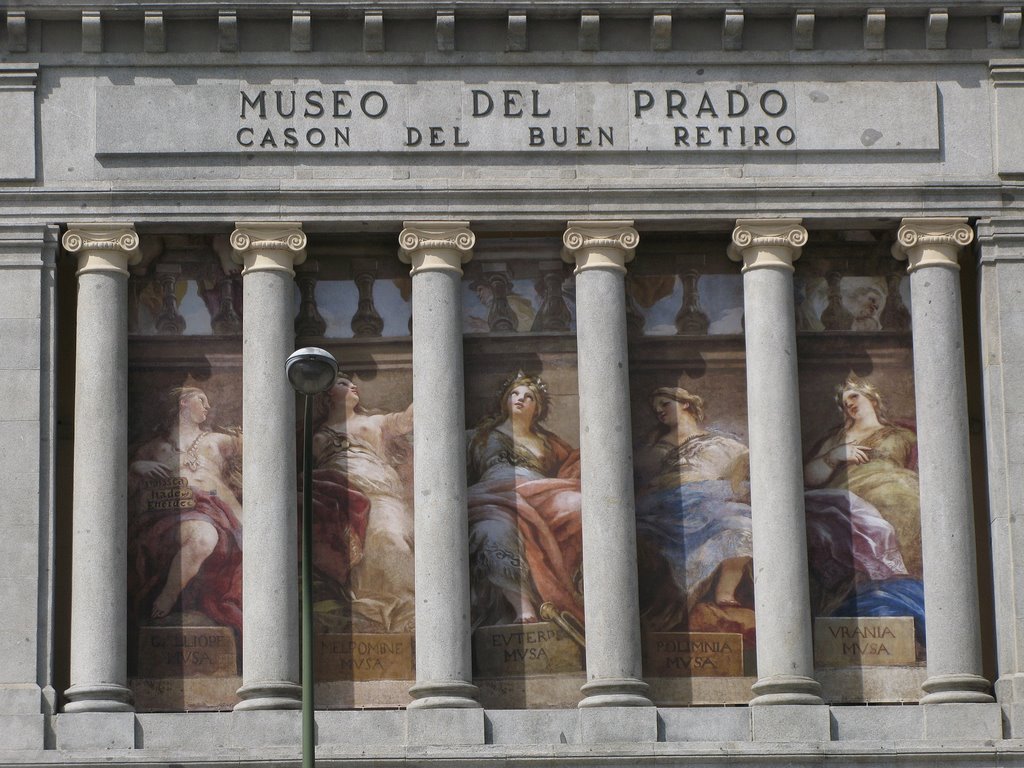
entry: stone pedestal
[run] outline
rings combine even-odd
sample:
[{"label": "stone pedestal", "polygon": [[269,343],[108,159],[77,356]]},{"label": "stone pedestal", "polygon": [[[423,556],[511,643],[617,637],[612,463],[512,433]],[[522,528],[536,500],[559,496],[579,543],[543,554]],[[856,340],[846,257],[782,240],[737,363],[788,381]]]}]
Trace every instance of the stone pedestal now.
[{"label": "stone pedestal", "polygon": [[243,579],[243,684],[239,691],[239,710],[291,708],[300,707],[299,664],[299,626],[296,500],[295,396],[285,374],[285,361],[294,348],[294,265],[304,262],[306,238],[297,222],[239,222],[230,238],[234,260],[242,265],[245,314],[243,324],[243,475],[245,479]]},{"label": "stone pedestal", "polygon": [[819,684],[814,680],[804,501],[792,266],[808,236],[798,219],[738,219],[729,250],[730,259],[743,262],[743,275],[754,570],[758,679],[751,704],[822,704]]},{"label": "stone pedestal", "polygon": [[127,686],[127,295],[128,266],[141,260],[138,236],[130,224],[83,224],[70,227],[62,239],[65,250],[78,256],[78,295],[76,360],[72,578],[71,645],[71,686],[67,691],[66,712],[131,711],[131,694]]},{"label": "stone pedestal", "polygon": [[580,416],[581,434],[584,599],[587,641],[587,681],[580,707],[614,707],[651,706],[642,676],[633,477],[624,278],[626,262],[632,259],[640,237],[629,221],[570,221],[563,237],[563,259],[576,265],[577,331]]},{"label": "stone pedestal", "polygon": [[922,703],[991,702],[990,684],[981,674],[981,655],[970,458],[959,275],[958,251],[973,241],[973,233],[965,219],[904,219],[892,251],[895,258],[910,261],[914,363],[924,576],[928,679],[924,682]]},{"label": "stone pedestal", "polygon": [[411,689],[411,709],[479,706],[475,700],[476,690],[472,683],[468,525],[462,340],[461,265],[471,258],[475,238],[466,221],[426,222],[406,222],[399,238],[401,260],[410,264],[413,287],[412,316],[414,392],[414,428],[415,579],[416,595],[416,682]]}]

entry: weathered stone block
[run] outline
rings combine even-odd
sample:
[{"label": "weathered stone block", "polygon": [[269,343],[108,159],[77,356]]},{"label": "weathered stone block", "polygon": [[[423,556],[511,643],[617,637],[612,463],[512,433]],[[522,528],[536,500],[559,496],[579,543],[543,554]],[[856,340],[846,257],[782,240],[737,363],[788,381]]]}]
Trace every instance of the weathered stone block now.
[{"label": "weathered stone block", "polygon": [[0,715],[0,750],[42,750],[44,746],[44,731],[45,717],[41,714],[23,714],[19,715]]},{"label": "weathered stone block", "polygon": [[783,742],[802,742],[829,741],[831,736],[831,721],[828,707],[823,705],[765,705],[751,707],[752,733],[754,741]]},{"label": "weathered stone block", "polygon": [[579,710],[581,737],[584,744],[599,743],[642,742],[652,742],[657,740],[658,730],[658,715],[656,707],[584,707]]},{"label": "weathered stone block", "polygon": [[405,712],[398,710],[369,711],[324,711],[316,713],[316,733],[318,745],[390,745],[401,744],[405,735]]},{"label": "weathered stone block", "polygon": [[993,740],[1002,738],[1002,714],[999,704],[973,703],[949,703],[947,704],[922,705],[924,716],[924,737],[930,739],[957,740]]},{"label": "weathered stone block", "polygon": [[234,714],[229,712],[219,712],[201,713],[189,712],[187,713],[160,713],[138,714],[137,747],[141,749],[154,750],[180,750],[183,746],[183,734],[187,734],[187,745],[189,750],[195,752],[205,752],[224,748],[229,742],[229,731]]},{"label": "weathered stone block", "polygon": [[79,713],[63,713],[55,717],[56,745],[58,749],[67,751],[88,750],[131,749],[135,748],[135,714],[130,712],[81,712]]},{"label": "weathered stone block", "polygon": [[0,64],[0,125],[5,139],[0,144],[0,180],[33,181],[36,177],[36,124],[35,91],[37,66],[18,64]]},{"label": "weathered stone block", "polygon": [[34,683],[2,683],[0,687],[0,715],[40,714],[42,702],[40,687]]},{"label": "weathered stone block", "polygon": [[430,746],[483,744],[485,732],[484,723],[484,710],[480,708],[453,708],[451,709],[408,709],[406,716],[406,740],[409,745]]},{"label": "weathered stone block", "polygon": [[294,747],[297,752],[301,749],[301,710],[256,710],[236,711],[232,713],[229,727],[228,746],[232,748],[276,747]]},{"label": "weathered stone block", "polygon": [[487,742],[495,744],[543,744],[580,743],[580,710],[494,710],[486,713],[488,737]]},{"label": "weathered stone block", "polygon": [[751,708],[743,707],[705,707],[703,708],[668,708],[659,710],[659,718],[661,722],[662,740],[669,742],[685,742],[751,741]]},{"label": "weathered stone block", "polygon": [[835,739],[844,741],[857,740],[873,741],[888,740],[913,740],[923,738],[924,725],[923,708],[916,706],[838,706],[832,708],[831,713]]}]

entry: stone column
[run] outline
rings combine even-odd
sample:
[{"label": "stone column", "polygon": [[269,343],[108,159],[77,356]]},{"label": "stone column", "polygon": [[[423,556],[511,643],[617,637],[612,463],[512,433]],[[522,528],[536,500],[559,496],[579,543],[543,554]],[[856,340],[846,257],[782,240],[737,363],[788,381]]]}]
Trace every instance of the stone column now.
[{"label": "stone column", "polygon": [[583,685],[581,707],[652,706],[642,676],[635,521],[625,295],[625,263],[632,259],[640,238],[631,221],[570,221],[563,237],[563,259],[576,265],[578,374],[581,433],[584,602],[586,626],[587,682]]},{"label": "stone column", "polygon": [[452,708],[476,708],[476,688],[472,683],[469,562],[462,334],[461,265],[471,259],[475,238],[465,221],[408,221],[399,237],[401,261],[411,265],[414,404],[414,473],[416,629],[416,682],[411,689],[411,709]]},{"label": "stone column", "polygon": [[973,241],[973,233],[966,219],[956,218],[904,218],[891,253],[898,259],[910,261],[914,367],[918,446],[927,643],[927,672],[922,703],[991,702],[989,682],[980,675],[982,669],[969,442],[958,251]]},{"label": "stone column", "polygon": [[244,479],[243,630],[242,685],[236,710],[299,708],[301,703],[298,596],[295,395],[285,375],[285,361],[294,348],[294,266],[305,261],[306,238],[298,222],[238,222],[230,238],[234,260],[242,265],[245,314],[243,320],[243,475]]},{"label": "stone column", "polygon": [[806,536],[792,265],[807,240],[807,232],[798,219],[738,219],[728,251],[730,258],[743,263],[743,276],[755,598],[758,681],[752,686],[755,697],[750,704],[821,704],[820,686],[814,679]]},{"label": "stone column", "polygon": [[131,224],[73,224],[63,236],[64,249],[78,256],[78,304],[77,311],[73,525],[70,687],[66,692],[65,712],[131,711],[131,696],[127,681],[127,266],[140,261],[139,238]]}]

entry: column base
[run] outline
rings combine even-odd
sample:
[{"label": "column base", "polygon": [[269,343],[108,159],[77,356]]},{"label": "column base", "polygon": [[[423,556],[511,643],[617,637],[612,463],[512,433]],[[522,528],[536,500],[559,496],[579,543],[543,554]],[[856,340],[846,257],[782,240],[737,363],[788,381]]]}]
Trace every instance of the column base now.
[{"label": "column base", "polygon": [[427,681],[417,682],[408,690],[413,699],[408,705],[407,709],[477,708],[481,706],[476,699],[478,688],[470,683],[464,681],[450,680],[443,681]]},{"label": "column base", "polygon": [[271,710],[301,709],[302,690],[301,686],[291,681],[276,681],[245,684],[236,692],[242,700],[234,707],[234,711]]},{"label": "column base", "polygon": [[64,693],[68,701],[63,708],[65,712],[134,712],[132,704],[133,696],[131,690],[122,685],[107,683],[97,684],[79,684],[73,685]]},{"label": "column base", "polygon": [[920,700],[919,704],[972,703],[990,703],[995,700],[989,693],[992,687],[988,680],[978,675],[968,673],[958,674],[933,675],[928,677],[922,685],[922,690],[926,693]]},{"label": "column base", "polygon": [[603,707],[649,707],[654,706],[652,701],[647,697],[649,686],[641,680],[634,678],[605,678],[587,682],[580,688],[585,698],[577,704],[579,708]]},{"label": "column base", "polygon": [[752,691],[756,696],[750,701],[750,705],[820,705],[824,703],[821,694],[820,684],[812,678],[799,675],[778,675],[760,679],[752,685]]}]

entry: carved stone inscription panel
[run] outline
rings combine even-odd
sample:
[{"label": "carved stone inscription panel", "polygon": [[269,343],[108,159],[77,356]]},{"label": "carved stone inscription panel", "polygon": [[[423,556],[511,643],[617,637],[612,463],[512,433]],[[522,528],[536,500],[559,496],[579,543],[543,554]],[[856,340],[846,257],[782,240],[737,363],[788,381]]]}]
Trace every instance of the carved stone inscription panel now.
[{"label": "carved stone inscription panel", "polygon": [[[729,152],[760,151],[841,152],[939,150],[939,104],[934,83],[786,81],[736,82],[725,72],[682,76],[662,69],[637,70],[628,81],[608,82],[607,74],[584,71],[568,80],[564,70],[525,68],[516,81],[495,79],[492,71],[466,69],[454,80],[449,72],[416,70],[415,75],[396,68],[374,77],[358,70],[322,71],[291,79],[246,72],[243,77],[193,85],[117,85],[96,88],[96,156],[155,154],[454,152],[525,153],[550,152]],[[200,121],[181,119],[187,115],[203,115]]]}]

